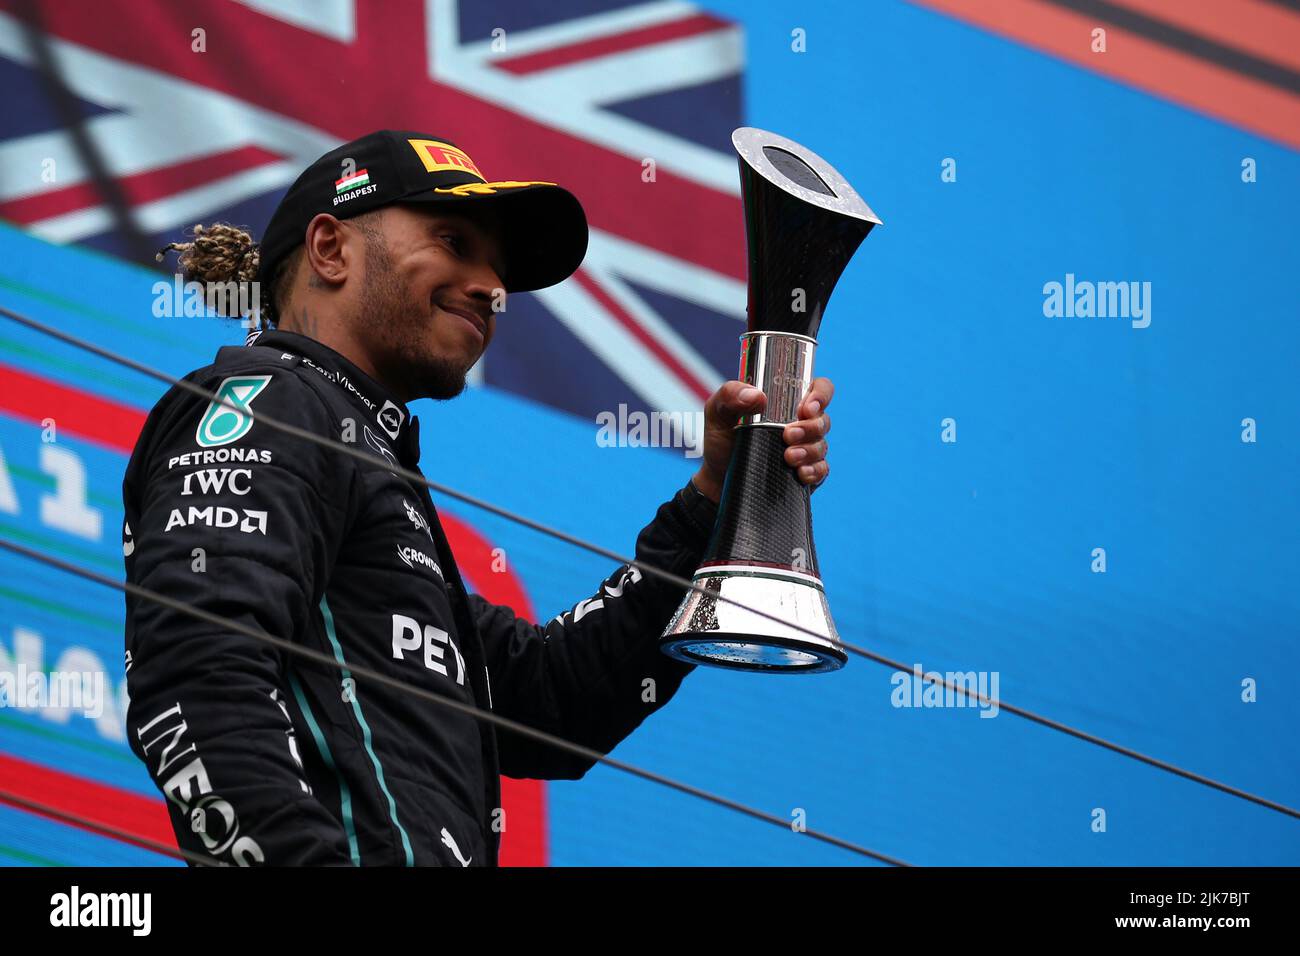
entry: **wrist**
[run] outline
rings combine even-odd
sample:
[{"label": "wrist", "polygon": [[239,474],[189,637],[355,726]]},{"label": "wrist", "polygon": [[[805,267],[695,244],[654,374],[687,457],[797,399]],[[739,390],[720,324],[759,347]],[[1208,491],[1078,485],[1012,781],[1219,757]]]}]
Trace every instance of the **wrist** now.
[{"label": "wrist", "polygon": [[715,504],[720,503],[721,491],[721,483],[705,468],[701,467],[691,480],[697,491]]}]

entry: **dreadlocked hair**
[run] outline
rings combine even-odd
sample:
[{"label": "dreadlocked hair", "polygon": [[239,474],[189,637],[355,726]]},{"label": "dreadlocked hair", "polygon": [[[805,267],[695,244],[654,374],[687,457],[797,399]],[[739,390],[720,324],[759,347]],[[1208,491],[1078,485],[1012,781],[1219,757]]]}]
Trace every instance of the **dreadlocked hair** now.
[{"label": "dreadlocked hair", "polygon": [[[194,225],[190,231],[192,242],[168,243],[155,256],[161,263],[169,250],[179,252],[177,262],[187,282],[196,282],[202,287],[204,301],[211,310],[228,317],[245,317],[245,326],[266,329],[275,327],[289,306],[289,297],[306,251],[301,243],[279,260],[268,284],[260,285],[257,280],[261,259],[260,246],[244,228],[220,222],[210,226]],[[368,251],[374,247],[385,248],[380,223],[384,212],[382,208],[352,216],[348,219],[364,234]],[[257,295],[240,295],[248,284]],[[318,283],[314,273],[310,281]]]},{"label": "dreadlocked hair", "polygon": [[[219,314],[229,317],[241,317],[250,320],[246,324],[265,329],[271,325],[274,315],[273,290],[260,290],[256,280],[260,264],[260,248],[247,230],[230,224],[221,222],[208,226],[197,224],[191,228],[192,241],[167,243],[155,256],[160,263],[168,251],[178,251],[177,263],[187,282],[196,282],[202,287],[205,304]],[[282,263],[271,286],[276,287],[284,268]],[[242,290],[251,287],[252,295]]]}]

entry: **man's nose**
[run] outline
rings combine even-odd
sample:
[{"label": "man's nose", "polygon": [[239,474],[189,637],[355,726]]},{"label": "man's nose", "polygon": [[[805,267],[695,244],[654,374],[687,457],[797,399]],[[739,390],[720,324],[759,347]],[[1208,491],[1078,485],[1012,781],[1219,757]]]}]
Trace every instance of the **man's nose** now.
[{"label": "man's nose", "polygon": [[506,295],[501,278],[490,265],[484,265],[474,270],[466,286],[465,291],[468,296],[491,305],[500,302],[499,308],[504,305]]}]

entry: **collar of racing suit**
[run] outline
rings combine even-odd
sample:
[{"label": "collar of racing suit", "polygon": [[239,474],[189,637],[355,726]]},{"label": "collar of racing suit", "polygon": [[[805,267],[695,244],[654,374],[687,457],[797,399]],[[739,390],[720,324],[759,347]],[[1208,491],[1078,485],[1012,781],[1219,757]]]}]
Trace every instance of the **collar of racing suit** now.
[{"label": "collar of racing suit", "polygon": [[341,354],[316,340],[298,333],[276,330],[265,330],[251,333],[243,344],[275,348],[301,357],[307,365],[341,388],[348,398],[363,414],[368,427],[375,426],[370,437],[393,448],[402,466],[415,467],[419,460],[419,418],[411,416],[406,406],[396,400],[390,392]]}]

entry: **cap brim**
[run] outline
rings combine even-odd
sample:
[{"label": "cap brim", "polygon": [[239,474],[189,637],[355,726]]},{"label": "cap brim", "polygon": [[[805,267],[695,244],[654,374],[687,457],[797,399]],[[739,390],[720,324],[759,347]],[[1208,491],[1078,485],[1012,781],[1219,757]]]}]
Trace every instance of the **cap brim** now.
[{"label": "cap brim", "polygon": [[533,183],[518,186],[488,183],[493,191],[436,192],[431,191],[404,198],[403,203],[445,203],[451,206],[476,206],[489,203],[492,212],[500,217],[502,252],[505,263],[504,286],[507,292],[532,291],[557,284],[572,275],[585,257],[589,236],[587,218],[579,200],[566,189],[552,184]]}]

